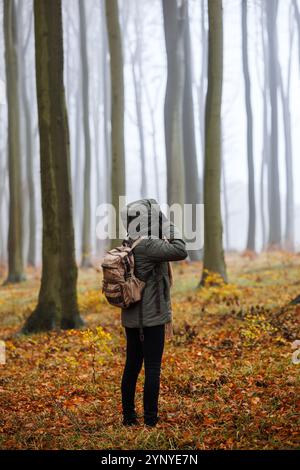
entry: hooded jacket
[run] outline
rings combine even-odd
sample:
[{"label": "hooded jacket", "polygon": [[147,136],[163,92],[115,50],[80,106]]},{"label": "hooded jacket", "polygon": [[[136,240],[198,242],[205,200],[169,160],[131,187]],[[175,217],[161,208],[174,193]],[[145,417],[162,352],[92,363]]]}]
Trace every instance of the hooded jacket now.
[{"label": "hooded jacket", "polygon": [[[142,308],[142,326],[147,327],[169,323],[172,318],[170,295],[170,283],[168,271],[168,261],[177,261],[185,259],[187,255],[184,241],[178,237],[178,231],[173,223],[168,220],[161,211],[157,202],[153,199],[142,199],[126,206],[121,213],[122,222],[127,230],[129,242],[142,236],[141,242],[133,249],[135,261],[135,275],[146,283],[141,301],[131,305],[126,309],[122,309],[121,319],[124,327],[138,328],[140,325],[139,313]],[[166,236],[168,240],[162,239]]]}]

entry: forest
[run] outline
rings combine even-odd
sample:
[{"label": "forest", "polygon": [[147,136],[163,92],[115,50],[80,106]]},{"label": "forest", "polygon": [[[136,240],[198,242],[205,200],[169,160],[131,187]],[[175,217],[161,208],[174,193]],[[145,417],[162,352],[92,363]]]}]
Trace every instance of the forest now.
[{"label": "forest", "polygon": [[[300,187],[295,176],[299,175],[300,75],[300,0],[0,0],[0,145],[0,450],[158,449],[163,450],[300,450],[299,415],[300,312]],[[172,288],[173,336],[166,344],[162,364],[160,399],[161,422],[154,428],[121,426],[120,384],[126,346],[118,308],[110,306],[102,290],[101,262],[107,251],[121,245],[120,220],[116,217],[116,237],[99,236],[100,207],[108,204],[120,211],[120,196],[128,203],[140,199],[155,199],[160,205],[203,207],[203,218],[195,231],[203,233],[204,245],[188,251],[187,259],[173,263],[174,283]],[[143,375],[137,382],[137,409],[142,412]]]}]

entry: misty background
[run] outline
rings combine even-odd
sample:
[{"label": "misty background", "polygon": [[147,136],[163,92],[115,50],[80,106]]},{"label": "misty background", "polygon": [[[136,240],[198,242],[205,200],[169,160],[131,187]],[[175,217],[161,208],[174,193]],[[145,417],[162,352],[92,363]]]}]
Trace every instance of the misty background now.
[{"label": "misty background", "polygon": [[[167,203],[164,122],[164,105],[167,74],[167,65],[161,0],[119,0],[124,62],[126,187],[128,202],[141,197],[142,174],[141,161],[141,121],[145,166],[147,197],[156,198],[161,203]],[[107,156],[110,144],[107,135],[107,114],[109,110],[109,58],[106,33],[104,3],[99,0],[84,0],[86,26],[85,35],[88,73],[84,78],[80,50],[80,21],[82,17],[78,0],[63,1],[64,71],[70,134],[76,255],[80,258],[83,209],[84,137],[82,80],[88,80],[89,92],[88,102],[91,151],[91,181],[90,185],[92,245],[94,255],[103,249],[96,242],[96,205],[107,201],[110,183],[107,174],[109,163]],[[242,55],[241,0],[223,0],[224,50],[224,64],[222,110],[222,154],[223,162],[222,189],[223,235],[225,250],[245,250],[247,238],[248,208],[247,189],[248,180],[247,163],[246,117]],[[39,143],[36,98],[33,13],[31,0],[16,0],[19,39],[23,51],[20,55],[20,88],[25,87],[29,105],[30,123],[23,109],[21,117],[22,146],[21,151],[23,170],[22,182],[24,229],[24,243],[28,250],[30,236],[28,228],[30,194],[28,189],[26,149],[26,122],[32,135],[32,157],[37,240],[36,251],[37,262],[40,262],[42,227],[39,176]],[[300,191],[296,176],[300,172],[299,143],[300,102],[299,35],[292,0],[279,0],[276,28],[278,37],[278,57],[285,91],[289,85],[289,102],[294,182],[295,226],[295,249],[300,250]],[[256,250],[262,250],[262,226],[261,222],[262,202],[266,223],[268,228],[267,191],[266,174],[264,180],[264,197],[261,201],[261,169],[264,139],[263,126],[264,58],[262,38],[266,32],[262,22],[262,8],[260,0],[249,0],[247,4],[248,14],[248,51],[251,85],[251,100],[253,115],[253,133],[257,230],[256,237]],[[200,0],[189,0],[189,18],[191,41],[191,57],[196,146],[200,180],[203,180],[204,149],[203,144],[203,125],[205,101],[207,56],[207,3]],[[4,263],[7,259],[8,205],[9,201],[7,159],[7,106],[4,92],[5,84],[4,39],[0,35],[0,77],[1,81],[0,134],[0,259]],[[278,142],[282,227],[284,233],[285,219],[286,178],[284,124],[282,101],[278,92]],[[137,99],[139,100],[141,115],[137,115]],[[227,210],[225,210],[224,195],[227,199]],[[155,165],[160,179],[155,176]]]}]

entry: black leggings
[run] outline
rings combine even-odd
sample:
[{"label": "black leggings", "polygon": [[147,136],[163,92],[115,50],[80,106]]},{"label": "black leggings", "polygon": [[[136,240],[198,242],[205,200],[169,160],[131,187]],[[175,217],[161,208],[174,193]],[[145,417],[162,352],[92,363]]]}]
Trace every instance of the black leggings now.
[{"label": "black leggings", "polygon": [[158,402],[160,382],[160,374],[161,364],[164,346],[164,334],[165,328],[163,324],[158,326],[148,327],[144,327],[144,341],[141,342],[138,328],[125,328],[127,340],[126,362],[123,374],[121,387],[122,393],[122,404],[124,416],[131,417],[135,415],[135,405],[134,401],[135,397],[136,382],[144,360],[145,374],[144,393],[143,397],[144,409],[144,419],[146,423],[150,423],[156,420],[158,411]]}]

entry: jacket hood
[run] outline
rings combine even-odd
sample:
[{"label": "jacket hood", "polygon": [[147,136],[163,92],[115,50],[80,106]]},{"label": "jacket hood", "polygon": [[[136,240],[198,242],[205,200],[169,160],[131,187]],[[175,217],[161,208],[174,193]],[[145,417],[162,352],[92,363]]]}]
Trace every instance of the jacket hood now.
[{"label": "jacket hood", "polygon": [[126,207],[121,210],[121,217],[124,227],[127,232],[129,237],[134,240],[140,237],[161,238],[163,237],[165,228],[168,220],[162,212],[158,203],[155,199],[142,199],[129,203]]}]

